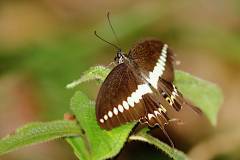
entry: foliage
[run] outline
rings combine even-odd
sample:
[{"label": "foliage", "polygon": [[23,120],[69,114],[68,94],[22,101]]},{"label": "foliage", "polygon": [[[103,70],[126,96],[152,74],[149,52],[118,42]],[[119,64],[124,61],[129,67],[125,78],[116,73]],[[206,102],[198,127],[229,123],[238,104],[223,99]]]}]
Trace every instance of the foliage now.
[{"label": "foliage", "polygon": [[143,130],[136,134],[129,137],[129,140],[134,141],[132,140],[139,141],[140,141],[148,143],[155,146],[159,149],[163,151],[171,158],[175,160],[188,160],[188,157],[182,152],[176,149],[172,150],[174,149],[172,148],[166,144],[162,142],[156,138],[152,136],[147,133],[148,130],[147,129],[143,129]]},{"label": "foliage", "polygon": [[216,125],[217,121],[217,115],[221,105],[223,101],[223,98],[221,90],[214,84],[198,78],[191,75],[187,73],[180,71],[176,71],[176,75],[175,82],[176,85],[186,98],[190,100],[202,110],[203,112],[208,118],[213,125]]},{"label": "foliage", "polygon": [[79,126],[74,122],[71,122],[63,120],[59,120],[59,121],[46,122],[46,123],[41,122],[37,122],[25,125],[25,126],[16,130],[15,133],[10,134],[0,140],[0,155],[5,154],[9,152],[17,149],[20,148],[34,144],[40,143],[63,137],[73,136],[77,136],[81,135]]},{"label": "foliage", "polygon": [[[0,140],[0,155],[4,154],[22,147],[55,139],[61,137],[65,137],[68,142],[73,148],[75,153],[79,159],[88,160],[101,160],[113,157],[117,155],[127,141],[130,133],[136,122],[129,123],[125,125],[116,128],[110,131],[105,131],[98,126],[95,115],[95,104],[84,95],[81,91],[76,92],[71,101],[71,109],[76,117],[78,123],[67,121],[56,121],[44,123],[33,123],[25,126],[19,129],[14,133]],[[213,124],[216,125],[217,113],[222,100],[222,96],[218,87],[211,83],[207,82],[183,72],[177,70],[176,75],[176,84],[184,95],[194,102],[197,106],[201,106],[202,110]],[[141,131],[130,136],[129,140],[136,140],[146,142],[154,145],[174,159],[177,160],[187,159],[187,156],[182,152],[172,148],[148,134],[145,129]],[[91,68],[87,71],[84,74],[78,81],[78,83],[75,82],[69,86],[75,87],[78,84],[87,81],[96,79],[102,81],[106,76],[110,70],[104,67],[97,66]]]}]

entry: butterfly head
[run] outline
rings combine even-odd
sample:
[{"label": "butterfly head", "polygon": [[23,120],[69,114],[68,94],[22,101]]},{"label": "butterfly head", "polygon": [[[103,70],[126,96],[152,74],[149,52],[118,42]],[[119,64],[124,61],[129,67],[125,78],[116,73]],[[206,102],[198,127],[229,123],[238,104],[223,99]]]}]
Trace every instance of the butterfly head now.
[{"label": "butterfly head", "polygon": [[118,64],[124,63],[124,61],[126,58],[126,57],[125,53],[120,50],[118,50],[116,55],[114,59],[114,61]]}]

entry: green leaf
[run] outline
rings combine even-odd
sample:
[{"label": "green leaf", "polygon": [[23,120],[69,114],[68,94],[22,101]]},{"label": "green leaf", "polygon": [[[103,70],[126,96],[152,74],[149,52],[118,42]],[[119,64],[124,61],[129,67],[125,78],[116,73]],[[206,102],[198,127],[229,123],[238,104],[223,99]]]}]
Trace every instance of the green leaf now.
[{"label": "green leaf", "polygon": [[63,120],[59,120],[59,121],[46,122],[46,123],[41,122],[37,122],[29,124],[26,125],[21,128],[17,129],[16,132],[5,137],[0,140],[0,155],[2,155],[12,151],[20,148],[38,143],[40,143],[51,140],[63,137],[72,136],[76,136],[81,134],[79,126],[74,122],[67,121]]},{"label": "green leaf", "polygon": [[182,152],[176,149],[174,149],[168,145],[160,141],[156,138],[148,134],[147,135],[146,129],[143,129],[143,130],[134,135],[130,136],[129,139],[131,141],[140,141],[145,142],[151,144],[155,146],[159,149],[165,152],[169,157],[174,159],[175,160],[188,160],[187,156]]},{"label": "green leaf", "polygon": [[96,67],[92,67],[88,69],[88,70],[84,72],[82,76],[77,80],[74,81],[66,86],[66,88],[70,89],[75,87],[80,84],[87,81],[94,80],[100,80],[98,81],[103,82],[105,78],[110,71],[108,68],[101,66],[94,66]]},{"label": "green leaf", "polygon": [[221,91],[219,87],[218,87],[214,84],[198,78],[191,75],[187,73],[180,71],[176,71],[176,74],[175,83],[179,90],[183,93],[184,97],[185,97],[193,102],[193,104],[194,104],[199,107],[208,118],[213,125],[216,125],[217,121],[217,115],[221,105],[223,101],[223,96]]},{"label": "green leaf", "polygon": [[71,146],[73,146],[74,150],[79,159],[84,160],[101,160],[111,158],[118,154],[125,143],[131,131],[135,124],[134,122],[118,127],[110,131],[102,130],[97,123],[96,119],[95,110],[95,104],[87,98],[88,97],[81,92],[77,92],[74,96],[71,101],[71,108],[76,116],[78,121],[81,128],[85,132],[83,138],[77,138],[73,137],[67,139]]}]

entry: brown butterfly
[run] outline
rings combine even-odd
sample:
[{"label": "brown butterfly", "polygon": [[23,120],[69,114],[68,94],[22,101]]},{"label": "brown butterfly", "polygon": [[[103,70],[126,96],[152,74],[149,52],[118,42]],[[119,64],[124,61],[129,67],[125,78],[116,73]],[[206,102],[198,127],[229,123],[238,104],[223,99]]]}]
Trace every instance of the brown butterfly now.
[{"label": "brown butterfly", "polygon": [[109,74],[103,83],[97,97],[96,106],[96,115],[100,127],[108,130],[125,123],[136,120],[142,120],[148,122],[149,126],[161,125],[167,122],[169,119],[166,108],[173,107],[176,111],[180,111],[183,105],[184,104],[188,104],[176,87],[173,83],[174,77],[174,71],[173,62],[174,60],[172,51],[168,47],[168,45],[154,39],[150,39],[138,43],[131,49],[127,55],[120,51],[116,55],[115,59],[118,64]]},{"label": "brown butterfly", "polygon": [[[120,50],[117,46],[115,46],[118,50],[115,60],[117,64],[109,74],[103,83],[98,94],[96,102],[96,118],[99,125],[102,129],[110,130],[113,128],[132,121],[139,121],[142,123],[146,123],[151,127],[158,125],[169,139],[173,147],[173,144],[171,140],[164,129],[164,126],[171,120],[168,115],[168,109],[172,107],[177,111],[181,110],[184,104],[192,107],[195,111],[200,112],[196,107],[188,103],[173,83],[174,77],[174,56],[172,51],[167,44],[155,39],[148,39],[138,43],[126,54]],[[110,43],[99,37],[95,32],[96,36],[108,43]]]}]

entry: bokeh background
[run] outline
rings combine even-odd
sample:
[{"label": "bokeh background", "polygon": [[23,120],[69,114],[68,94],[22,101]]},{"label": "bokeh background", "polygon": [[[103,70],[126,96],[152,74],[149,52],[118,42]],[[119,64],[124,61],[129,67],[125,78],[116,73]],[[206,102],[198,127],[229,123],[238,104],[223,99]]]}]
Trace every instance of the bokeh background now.
[{"label": "bokeh background", "polygon": [[[240,0],[193,0],[171,1],[164,0],[156,1],[151,0],[147,1],[140,0],[136,1],[112,1],[108,0],[103,1],[95,0],[86,1],[80,0],[0,0],[0,137],[14,131],[14,129],[32,121],[48,121],[62,118],[64,113],[69,111],[69,101],[75,90],[68,90],[64,87],[73,80],[79,78],[82,72],[92,66],[101,64],[106,66],[112,62],[115,55],[114,49],[96,38],[93,34],[94,29],[109,41],[116,42],[107,23],[106,12],[111,11],[112,22],[120,40],[122,48],[126,51],[137,41],[145,37],[155,37],[167,43],[177,53],[177,59],[182,63],[176,67],[204,79],[214,82],[220,86],[224,95],[224,102],[219,112],[218,123],[216,127],[211,126],[204,116],[198,116],[192,112],[184,111],[177,116],[185,120],[185,125],[171,125],[167,128],[170,135],[178,148],[186,152],[192,159],[207,160],[240,160],[240,108],[239,104],[240,80]],[[1,160],[23,160],[27,159],[44,160],[58,159],[63,160],[76,159],[71,149],[63,139],[30,147],[0,157]],[[132,160],[137,159],[159,159],[159,155],[164,157],[164,153],[157,151],[155,147],[140,143],[132,143],[127,145],[116,159]],[[82,90],[94,99],[97,93],[98,87],[94,82],[82,84],[77,88]],[[155,129],[152,133],[162,139],[161,131]]]}]

